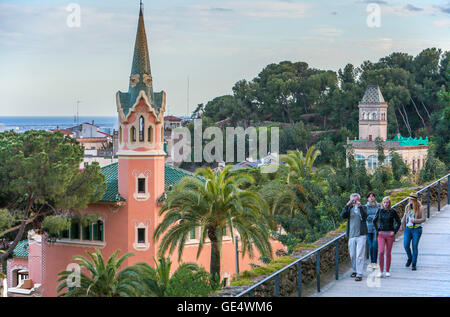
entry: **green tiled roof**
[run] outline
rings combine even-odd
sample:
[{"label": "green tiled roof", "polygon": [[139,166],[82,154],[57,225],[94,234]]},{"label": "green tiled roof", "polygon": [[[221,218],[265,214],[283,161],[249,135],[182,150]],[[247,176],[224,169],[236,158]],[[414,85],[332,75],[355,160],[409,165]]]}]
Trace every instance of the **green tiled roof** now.
[{"label": "green tiled roof", "polygon": [[28,240],[23,240],[18,243],[13,252],[13,256],[16,257],[28,257]]},{"label": "green tiled roof", "polygon": [[363,104],[382,103],[386,102],[385,101],[378,85],[368,85],[366,89],[365,93],[361,102]]},{"label": "green tiled roof", "polygon": [[[101,200],[101,201],[106,202],[124,201],[125,199],[119,195],[118,190],[118,163],[114,163],[107,166],[101,168],[101,172],[105,175],[105,183],[106,185],[105,192]],[[165,165],[165,191],[168,191],[170,185],[174,186],[176,184],[185,176],[194,176],[191,172],[169,165]]]},{"label": "green tiled roof", "polygon": [[401,146],[410,146],[427,145],[429,144],[429,140],[427,136],[424,140],[422,137],[418,138],[404,137],[399,133],[395,138],[386,140],[387,142],[392,141],[399,142]]},{"label": "green tiled roof", "polygon": [[165,165],[165,192],[169,191],[169,186],[171,185],[173,186],[179,182],[183,177],[188,176],[193,176],[194,174],[188,171],[168,165]]},{"label": "green tiled roof", "polygon": [[121,201],[126,200],[120,196],[118,192],[118,163],[114,163],[101,168],[101,172],[105,175],[105,192],[101,200],[102,201],[110,202]]}]

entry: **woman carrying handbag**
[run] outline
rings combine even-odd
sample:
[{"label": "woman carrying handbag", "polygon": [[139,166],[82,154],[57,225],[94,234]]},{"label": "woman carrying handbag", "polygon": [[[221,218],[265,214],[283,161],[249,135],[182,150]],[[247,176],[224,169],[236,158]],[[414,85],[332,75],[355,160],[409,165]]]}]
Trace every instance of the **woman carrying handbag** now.
[{"label": "woman carrying handbag", "polygon": [[[409,201],[407,206],[405,207],[405,211],[404,215],[402,219],[402,225],[401,229],[404,230],[404,248],[406,252],[407,256],[407,261],[405,266],[408,267],[412,264],[412,270],[415,271],[417,263],[418,255],[418,246],[420,238],[422,234],[422,223],[426,221],[425,211],[421,209],[421,204],[418,200],[418,196],[415,192],[409,195]],[[412,244],[412,253],[411,250],[411,242]]]}]

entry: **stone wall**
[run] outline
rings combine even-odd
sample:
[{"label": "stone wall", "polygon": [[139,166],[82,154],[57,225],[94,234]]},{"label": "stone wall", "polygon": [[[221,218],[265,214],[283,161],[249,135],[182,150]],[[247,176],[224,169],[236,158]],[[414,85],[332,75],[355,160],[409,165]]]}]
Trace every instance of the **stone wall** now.
[{"label": "stone wall", "polygon": [[[280,274],[279,295],[284,297],[297,295],[298,269],[298,265],[294,265]],[[336,244],[334,242],[320,251],[320,273],[323,274],[335,270],[335,256]],[[302,261],[302,290],[308,284],[315,281],[317,276],[316,272],[317,258],[315,254],[303,260]],[[299,258],[327,243],[345,232],[339,231],[334,231],[329,233],[324,237],[314,243],[315,247],[299,249],[294,252],[292,256]],[[274,278],[257,287],[254,292],[254,297],[270,297],[275,296],[275,280]],[[214,296],[220,297],[235,296],[250,287],[250,286],[237,286],[227,287]],[[340,265],[349,261],[346,237],[339,239],[339,261]],[[262,276],[254,280],[255,284],[263,279],[267,276]]]}]

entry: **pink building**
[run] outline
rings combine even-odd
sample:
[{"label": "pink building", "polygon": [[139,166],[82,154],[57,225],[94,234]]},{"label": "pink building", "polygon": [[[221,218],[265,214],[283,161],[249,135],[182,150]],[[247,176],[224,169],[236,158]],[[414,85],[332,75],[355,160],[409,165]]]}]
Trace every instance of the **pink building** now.
[{"label": "pink building", "polygon": [[[10,296],[57,296],[58,273],[65,270],[75,255],[86,256],[86,251],[94,252],[96,248],[100,249],[104,257],[108,257],[117,250],[121,250],[121,254],[131,252],[136,255],[124,261],[124,267],[142,261],[154,265],[153,258],[157,257],[158,243],[152,240],[153,232],[162,219],[157,215],[165,193],[182,178],[191,174],[186,171],[165,164],[164,139],[164,115],[166,100],[165,91],[154,92],[142,7],[140,12],[128,93],[116,93],[117,108],[119,119],[119,141],[118,162],[101,168],[106,178],[106,191],[101,201],[92,204],[80,213],[96,213],[100,215],[100,221],[85,227],[73,222],[70,229],[64,233],[62,238],[50,244],[40,235],[30,234],[28,240],[21,243],[24,252],[8,261],[8,284]],[[186,243],[182,262],[194,262],[209,270],[210,246],[206,244],[198,260],[196,256],[199,232],[197,230]],[[223,238],[221,276],[230,280],[235,273],[235,248],[232,235]],[[252,259],[240,256],[240,270],[250,269],[250,263],[258,263],[258,254]],[[26,287],[34,287],[30,290],[17,290],[16,285],[22,281],[30,281]],[[285,249],[280,242],[273,241],[273,250]],[[173,270],[178,267],[177,254],[172,254]]]}]

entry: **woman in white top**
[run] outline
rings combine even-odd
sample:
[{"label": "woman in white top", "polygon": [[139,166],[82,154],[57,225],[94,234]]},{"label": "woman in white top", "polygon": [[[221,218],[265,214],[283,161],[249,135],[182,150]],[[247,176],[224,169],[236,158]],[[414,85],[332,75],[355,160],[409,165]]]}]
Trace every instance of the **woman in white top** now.
[{"label": "woman in white top", "polygon": [[[409,195],[409,202],[405,208],[405,212],[401,222],[402,224],[401,229],[404,230],[404,248],[407,254],[408,259],[405,266],[408,267],[412,264],[412,270],[416,271],[416,267],[418,256],[418,246],[419,242],[422,232],[422,224],[426,219],[424,210],[421,209],[421,204],[418,200],[418,196],[415,192]],[[411,251],[411,241],[412,243],[412,254]]]}]

